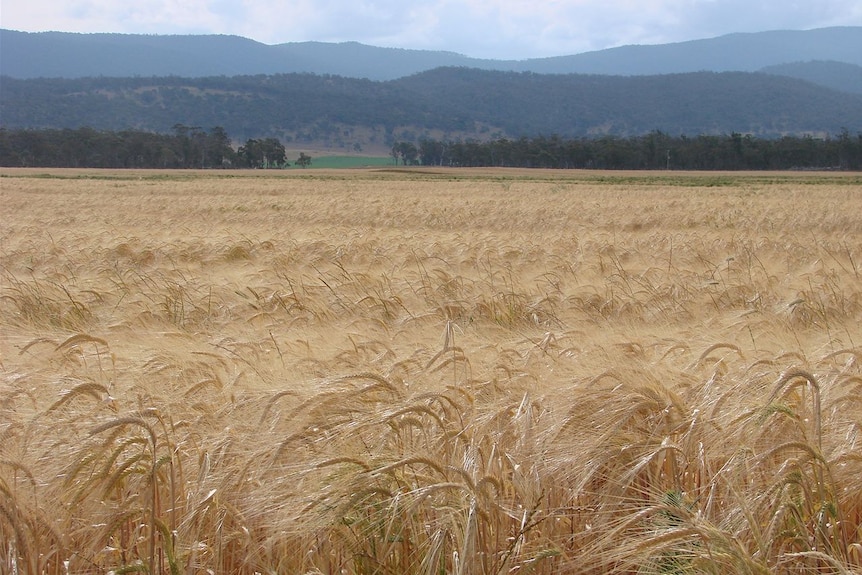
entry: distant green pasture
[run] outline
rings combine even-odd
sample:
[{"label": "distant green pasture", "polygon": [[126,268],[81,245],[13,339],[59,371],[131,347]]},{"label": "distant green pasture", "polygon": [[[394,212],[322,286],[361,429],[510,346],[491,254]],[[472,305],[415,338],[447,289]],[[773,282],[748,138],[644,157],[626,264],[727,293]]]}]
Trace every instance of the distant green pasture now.
[{"label": "distant green pasture", "polygon": [[[388,166],[393,165],[394,161],[391,157],[369,156],[322,156],[318,157],[311,154],[312,159],[311,168],[354,168]],[[296,159],[289,156],[288,158],[292,165],[291,167],[297,169],[302,169],[293,165]]]}]

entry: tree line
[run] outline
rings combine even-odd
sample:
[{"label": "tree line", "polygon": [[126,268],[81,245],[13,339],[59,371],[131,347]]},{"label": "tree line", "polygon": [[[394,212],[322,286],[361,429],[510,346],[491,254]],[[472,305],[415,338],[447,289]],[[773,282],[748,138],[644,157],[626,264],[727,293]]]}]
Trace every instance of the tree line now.
[{"label": "tree line", "polygon": [[411,142],[396,142],[390,152],[397,163],[432,166],[609,169],[654,170],[659,169],[702,170],[770,170],[819,169],[862,170],[862,131],[854,137],[845,129],[839,135],[820,138],[808,136],[787,136],[776,139],[766,139],[735,133],[729,135],[673,136],[657,131],[641,136],[625,138],[609,136],[596,138],[580,138],[566,139],[557,136],[513,139],[450,141],[423,139],[416,145]]},{"label": "tree line", "polygon": [[[821,138],[806,136],[786,136],[775,140],[734,133],[729,135],[671,136],[660,131],[634,137],[564,138],[557,136],[510,139],[447,141],[428,139],[395,142],[390,151],[394,161],[403,165],[470,167],[498,167],[608,169],[761,170],[820,169],[862,170],[862,131],[854,136],[844,129],[840,134]],[[209,130],[177,124],[169,135],[133,130],[114,132],[85,127],[76,129],[14,130],[0,128],[0,165],[13,167],[178,168],[276,168],[289,166],[284,145],[276,138],[251,139],[234,149],[229,136],[223,128],[215,127]],[[298,167],[311,165],[311,157],[303,153],[294,161]]]},{"label": "tree line", "polygon": [[[12,129],[0,128],[0,166],[13,167],[73,167],[106,168],[277,168],[290,166],[284,145],[276,138],[250,139],[235,149],[226,130],[218,126],[206,131],[200,127],[175,124],[172,133],[166,134],[136,130],[108,131],[85,127],[74,129]],[[298,166],[305,167],[311,164],[311,157],[303,153],[296,161]]]}]

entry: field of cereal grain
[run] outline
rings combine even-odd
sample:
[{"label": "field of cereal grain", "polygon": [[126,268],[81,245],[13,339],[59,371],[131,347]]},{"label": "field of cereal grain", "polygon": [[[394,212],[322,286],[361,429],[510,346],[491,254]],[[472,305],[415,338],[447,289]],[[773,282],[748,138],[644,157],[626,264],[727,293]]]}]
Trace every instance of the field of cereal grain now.
[{"label": "field of cereal grain", "polygon": [[0,186],[0,573],[345,574],[856,573],[862,562],[862,176],[841,174],[722,174],[390,169],[286,172],[133,172],[2,170]]}]

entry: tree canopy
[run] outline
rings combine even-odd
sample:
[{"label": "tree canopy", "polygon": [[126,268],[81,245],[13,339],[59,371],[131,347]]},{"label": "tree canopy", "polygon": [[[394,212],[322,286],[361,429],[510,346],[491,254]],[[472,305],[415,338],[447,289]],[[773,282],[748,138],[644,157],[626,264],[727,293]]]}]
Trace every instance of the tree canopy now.
[{"label": "tree canopy", "polygon": [[[757,170],[822,169],[862,170],[862,131],[854,136],[845,130],[836,136],[821,138],[788,136],[778,139],[763,139],[737,133],[728,135],[672,136],[659,131],[636,137],[562,138],[558,136],[532,138],[454,141],[421,140],[418,149],[418,162],[424,165],[475,167],[499,167],[613,169]],[[393,155],[400,151],[404,142],[393,145]]]},{"label": "tree canopy", "polygon": [[[862,132],[853,135],[845,130],[836,135],[823,138],[789,136],[771,140],[733,132],[728,135],[672,136],[660,131],[633,137],[564,138],[559,136],[511,139],[497,138],[486,141],[472,140],[439,140],[423,138],[418,141],[398,141],[391,147],[391,156],[403,165],[420,164],[429,166],[609,169],[762,170],[811,169],[862,170]],[[217,126],[209,130],[177,124],[170,135],[131,130],[112,132],[88,128],[53,130],[11,130],[0,127],[0,165],[17,167],[181,168],[276,168],[289,166],[284,145],[277,138],[249,139],[235,150],[225,129]],[[298,167],[309,167],[313,159],[303,151],[295,162]]]}]

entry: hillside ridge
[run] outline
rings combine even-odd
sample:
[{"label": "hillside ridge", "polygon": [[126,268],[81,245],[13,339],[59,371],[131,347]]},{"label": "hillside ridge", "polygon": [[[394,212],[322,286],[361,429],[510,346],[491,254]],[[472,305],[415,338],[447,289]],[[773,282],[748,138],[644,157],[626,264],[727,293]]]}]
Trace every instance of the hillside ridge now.
[{"label": "hillside ridge", "polygon": [[862,27],[832,27],[804,31],[790,30],[730,34],[719,37],[656,45],[629,45],[578,54],[519,60],[494,60],[473,58],[453,52],[378,47],[357,43],[298,42],[268,45],[244,37],[225,35],[184,35],[88,34],[57,32],[30,33],[0,28],[0,74],[14,78],[112,76],[169,76],[194,77],[292,73],[306,72],[376,80],[390,80],[441,67],[459,66],[490,70],[562,74],[579,73],[618,75],[647,75],[707,71],[755,71],[765,67],[797,62],[829,60],[862,66]]},{"label": "hillside ridge", "polygon": [[176,125],[225,128],[235,139],[273,137],[290,144],[344,151],[385,150],[396,141],[418,141],[424,138],[478,140],[555,135],[562,137],[633,136],[660,130],[672,135],[727,134],[734,132],[764,137],[807,134],[816,136],[862,132],[862,96],[831,90],[800,79],[754,72],[708,72],[647,76],[556,75],[491,71],[455,67],[437,69],[387,82],[308,74],[296,74],[194,78],[164,77],[159,78],[5,79],[0,83],[0,99],[3,103],[2,126],[9,128],[74,128],[82,126],[108,130],[139,129],[162,133],[171,132]]}]

